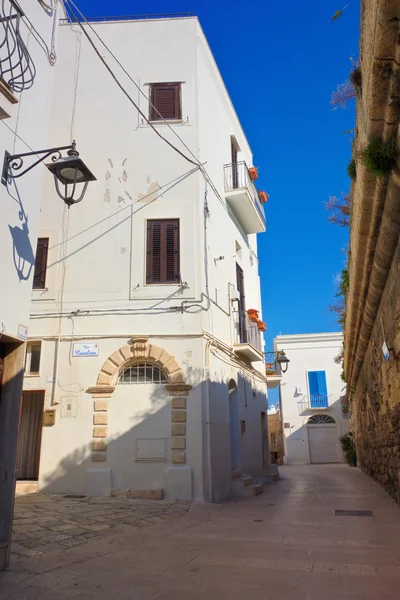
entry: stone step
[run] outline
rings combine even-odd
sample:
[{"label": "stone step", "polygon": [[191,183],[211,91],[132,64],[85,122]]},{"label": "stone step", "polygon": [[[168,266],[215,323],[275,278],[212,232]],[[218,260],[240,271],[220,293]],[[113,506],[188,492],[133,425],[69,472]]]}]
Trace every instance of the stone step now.
[{"label": "stone step", "polygon": [[18,495],[28,494],[33,493],[37,493],[38,489],[38,482],[36,481],[17,481],[16,483],[15,494]]},{"label": "stone step", "polygon": [[233,470],[232,473],[232,477],[235,478],[241,478],[242,476],[242,471],[240,470]]},{"label": "stone step", "polygon": [[233,495],[236,497],[244,498],[245,497],[252,497],[261,494],[263,491],[261,484],[254,483],[254,481],[251,477],[247,479],[251,479],[251,483],[246,485],[245,486],[243,480],[239,479],[235,479],[232,483],[232,487]]},{"label": "stone step", "polygon": [[249,476],[245,476],[241,478],[245,487],[252,485],[254,482],[253,478]]}]

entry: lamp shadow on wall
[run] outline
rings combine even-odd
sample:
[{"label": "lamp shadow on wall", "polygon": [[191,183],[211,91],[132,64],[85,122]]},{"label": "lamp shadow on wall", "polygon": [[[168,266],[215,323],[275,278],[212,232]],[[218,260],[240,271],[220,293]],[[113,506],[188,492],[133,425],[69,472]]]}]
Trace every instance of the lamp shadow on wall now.
[{"label": "lamp shadow on wall", "polygon": [[19,281],[24,281],[29,280],[31,273],[35,263],[35,257],[29,235],[28,218],[25,212],[22,200],[15,180],[11,180],[16,194],[14,196],[10,189],[10,184],[6,185],[9,196],[18,204],[18,217],[21,222],[21,227],[8,225],[13,243],[13,262]]}]

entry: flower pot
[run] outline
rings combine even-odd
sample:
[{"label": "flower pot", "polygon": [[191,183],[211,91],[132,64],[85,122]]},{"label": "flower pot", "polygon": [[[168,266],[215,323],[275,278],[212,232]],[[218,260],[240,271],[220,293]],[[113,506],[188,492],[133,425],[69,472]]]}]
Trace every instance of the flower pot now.
[{"label": "flower pot", "polygon": [[265,332],[267,328],[266,323],[261,321],[258,321],[258,329],[263,332]]},{"label": "flower pot", "polygon": [[264,191],[260,191],[259,194],[259,198],[262,203],[266,203],[268,201],[269,195]]},{"label": "flower pot", "polygon": [[249,170],[249,174],[252,181],[257,180],[258,176],[258,171],[256,167],[250,167]]},{"label": "flower pot", "polygon": [[255,309],[248,309],[247,313],[250,320],[251,321],[257,323],[258,321],[258,317],[259,311]]}]

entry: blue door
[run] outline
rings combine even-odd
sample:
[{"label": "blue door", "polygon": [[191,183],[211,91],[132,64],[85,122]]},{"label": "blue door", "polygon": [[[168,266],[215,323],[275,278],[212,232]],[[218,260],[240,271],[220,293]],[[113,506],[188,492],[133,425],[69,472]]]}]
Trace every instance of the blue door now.
[{"label": "blue door", "polygon": [[325,371],[309,371],[308,376],[310,396],[310,408],[328,408],[328,399],[326,379],[326,375]]}]

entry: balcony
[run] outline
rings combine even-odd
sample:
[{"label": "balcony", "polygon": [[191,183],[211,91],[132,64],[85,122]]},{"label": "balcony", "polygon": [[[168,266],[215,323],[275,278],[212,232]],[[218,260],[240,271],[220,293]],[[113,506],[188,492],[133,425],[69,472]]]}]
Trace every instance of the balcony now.
[{"label": "balcony", "polygon": [[325,411],[330,409],[328,395],[326,394],[321,394],[317,395],[313,394],[309,397],[305,397],[298,402],[298,410],[300,415],[303,414],[314,411],[324,410]]},{"label": "balcony", "polygon": [[266,369],[267,389],[274,389],[278,387],[279,386],[282,379],[282,375],[276,371],[275,364],[276,363],[266,363],[265,365]]},{"label": "balcony", "polygon": [[262,341],[262,336],[257,324],[251,321],[248,317],[246,312],[240,312],[234,313],[236,336],[237,342],[233,344],[233,350],[236,355],[247,362],[256,362],[264,360]]},{"label": "balcony", "polygon": [[266,223],[264,209],[262,204],[259,199],[257,190],[253,182],[250,177],[247,164],[243,161],[241,162],[228,164],[224,166],[224,180],[225,198],[246,234],[251,234],[265,232],[266,228]]}]

